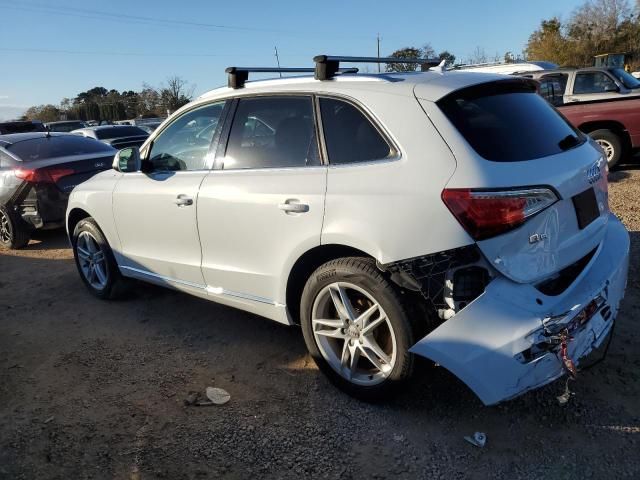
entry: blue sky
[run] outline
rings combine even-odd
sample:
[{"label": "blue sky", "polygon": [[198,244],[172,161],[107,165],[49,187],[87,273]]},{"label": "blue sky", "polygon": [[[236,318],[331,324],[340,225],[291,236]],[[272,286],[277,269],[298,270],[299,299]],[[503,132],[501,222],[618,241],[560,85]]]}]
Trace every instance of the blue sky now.
[{"label": "blue sky", "polygon": [[195,85],[196,95],[225,83],[224,68],[231,65],[269,66],[275,64],[274,46],[278,47],[282,66],[312,66],[312,56],[322,53],[345,55],[376,55],[376,34],[381,33],[381,54],[388,54],[397,48],[429,42],[438,51],[449,50],[460,59],[467,58],[478,45],[490,56],[508,51],[520,52],[532,32],[543,18],[568,15],[583,0],[538,0],[534,2],[495,0],[491,2],[455,0],[440,1],[420,0],[400,0],[381,2],[375,0],[261,1],[245,0],[241,2],[194,0],[110,0],[106,2],[88,2],[84,0],[0,0],[0,119],[18,116],[26,107],[36,104],[54,103],[95,86],[125,90],[139,90],[144,82],[158,86],[169,76],[178,75]]}]

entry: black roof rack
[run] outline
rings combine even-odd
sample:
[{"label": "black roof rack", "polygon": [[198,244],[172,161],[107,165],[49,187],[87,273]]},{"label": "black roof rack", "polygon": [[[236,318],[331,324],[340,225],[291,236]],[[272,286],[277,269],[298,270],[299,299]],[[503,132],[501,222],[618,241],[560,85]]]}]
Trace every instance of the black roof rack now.
[{"label": "black roof rack", "polygon": [[340,69],[340,62],[361,63],[383,63],[387,64],[392,63],[417,64],[421,65],[423,71],[431,67],[437,66],[442,62],[438,59],[426,59],[386,57],[365,57],[337,56],[319,55],[314,57],[315,67],[315,78],[319,80],[327,80],[333,78]]},{"label": "black roof rack", "polygon": [[[236,89],[244,87],[245,83],[248,79],[249,73],[315,73],[315,68],[287,68],[265,67],[229,67],[224,70],[228,75],[228,86],[231,88]],[[341,73],[357,73],[359,68],[344,68],[336,70]]]}]

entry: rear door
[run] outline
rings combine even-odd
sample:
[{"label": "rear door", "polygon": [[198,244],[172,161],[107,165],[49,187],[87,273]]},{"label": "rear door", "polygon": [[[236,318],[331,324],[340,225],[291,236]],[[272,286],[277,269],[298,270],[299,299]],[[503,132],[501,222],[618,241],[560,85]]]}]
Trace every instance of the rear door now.
[{"label": "rear door", "polygon": [[[605,161],[600,150],[586,137],[572,127],[525,82],[504,81],[467,88],[453,93],[434,104],[423,103],[456,156],[458,166],[446,189],[458,191],[461,208],[449,207],[474,238],[482,251],[495,268],[514,281],[525,283],[533,282],[549,276],[589,255],[602,240],[609,213]],[[515,205],[520,211],[522,219],[509,228],[491,223],[505,217],[508,208]],[[480,230],[472,233],[469,225],[474,218]],[[488,228],[501,229],[498,233],[492,233]],[[521,212],[533,212],[530,217]]]},{"label": "rear door", "polygon": [[226,147],[222,144],[216,162],[217,168],[206,177],[201,187],[198,205],[198,225],[202,247],[202,271],[210,293],[221,301],[242,303],[245,308],[284,322],[283,309],[273,309],[285,304],[286,275],[296,259],[306,251],[319,244],[323,218],[327,170],[320,160],[313,98],[309,95],[265,96],[239,99],[232,119]]},{"label": "rear door", "polygon": [[212,164],[212,158],[209,153],[217,129],[211,129],[209,136],[198,136],[198,132],[211,125],[218,125],[226,102],[217,102],[189,110],[176,118],[157,136],[143,154],[143,172],[124,173],[116,185],[113,195],[113,207],[114,217],[121,243],[124,262],[122,266],[129,275],[204,294],[205,287],[201,269],[201,253],[196,216],[199,189]]}]

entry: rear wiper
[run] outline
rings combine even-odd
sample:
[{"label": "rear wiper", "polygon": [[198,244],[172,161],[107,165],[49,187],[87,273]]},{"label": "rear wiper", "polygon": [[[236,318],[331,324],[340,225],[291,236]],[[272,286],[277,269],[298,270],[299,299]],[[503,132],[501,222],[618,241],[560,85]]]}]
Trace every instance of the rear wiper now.
[{"label": "rear wiper", "polygon": [[570,149],[576,146],[579,142],[579,138],[575,135],[570,134],[561,140],[558,144],[561,150],[565,151]]}]

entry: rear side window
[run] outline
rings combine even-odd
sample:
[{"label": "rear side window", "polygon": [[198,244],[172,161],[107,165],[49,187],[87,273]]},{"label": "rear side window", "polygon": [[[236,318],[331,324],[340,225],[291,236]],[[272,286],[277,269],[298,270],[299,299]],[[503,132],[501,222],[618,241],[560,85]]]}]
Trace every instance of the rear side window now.
[{"label": "rear side window", "polygon": [[223,166],[224,170],[237,169],[277,168],[315,166],[320,164],[316,134],[312,98],[306,96],[281,97],[240,98],[231,128]]},{"label": "rear side window", "polygon": [[579,145],[585,138],[536,92],[534,85],[521,82],[495,82],[456,91],[437,102],[438,106],[476,152],[487,160],[506,162],[530,160],[556,154]]},{"label": "rear side window", "polygon": [[325,140],[330,164],[341,164],[362,162],[385,159],[391,156],[393,152],[389,145],[363,113],[348,102],[327,98],[320,98],[320,106]]},{"label": "rear side window", "polygon": [[32,161],[67,156],[87,154],[98,154],[103,155],[115,154],[115,149],[108,145],[90,138],[87,138],[74,135],[61,135],[59,136],[43,137],[35,139],[20,141],[4,148],[10,151],[24,161]]}]

